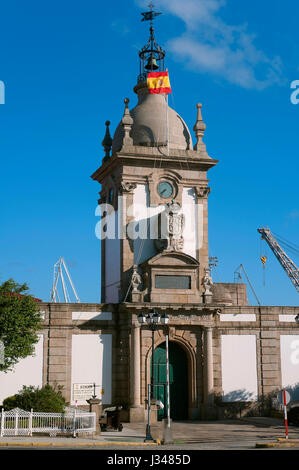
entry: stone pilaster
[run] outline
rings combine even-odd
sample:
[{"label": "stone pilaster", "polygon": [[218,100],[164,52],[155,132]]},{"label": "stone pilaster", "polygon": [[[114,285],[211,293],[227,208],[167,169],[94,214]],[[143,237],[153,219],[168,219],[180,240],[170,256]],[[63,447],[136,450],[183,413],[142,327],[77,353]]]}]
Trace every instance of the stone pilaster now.
[{"label": "stone pilaster", "polygon": [[196,205],[197,213],[196,217],[197,229],[197,259],[200,263],[200,277],[199,287],[201,290],[201,281],[205,274],[205,269],[209,267],[208,240],[208,197],[211,190],[208,186],[204,185],[194,186],[194,191],[196,199]]},{"label": "stone pilaster", "polygon": [[130,383],[131,391],[130,393],[131,397],[130,418],[130,422],[137,422],[144,421],[144,409],[141,405],[140,398],[140,381],[141,377],[140,372],[141,371],[140,366],[141,351],[140,350],[140,326],[136,324],[132,325],[131,344],[131,372],[130,377],[131,381]]},{"label": "stone pilaster", "polygon": [[67,400],[69,401],[71,392],[70,387],[70,378],[69,373],[70,369],[70,365],[68,352],[71,348],[71,340],[68,333],[68,327],[71,317],[71,313],[68,304],[58,304],[54,303],[49,305],[48,322],[49,333],[48,336],[48,344],[47,363],[46,382],[53,386],[59,385],[59,386],[63,387],[62,392]]},{"label": "stone pilaster", "polygon": [[204,367],[205,371],[204,375],[205,379],[204,392],[204,403],[207,405],[213,405],[214,401],[214,384],[213,361],[213,349],[212,328],[207,326],[204,330]]},{"label": "stone pilaster", "polygon": [[129,289],[132,273],[132,268],[134,264],[134,252],[130,244],[132,241],[129,237],[127,231],[128,224],[133,221],[133,214],[132,209],[133,205],[134,191],[137,185],[127,181],[122,181],[120,185],[120,194],[122,198],[122,204],[119,204],[120,217],[122,222],[123,231],[121,241],[120,239],[121,247],[121,286],[120,301],[128,301],[130,293]]}]

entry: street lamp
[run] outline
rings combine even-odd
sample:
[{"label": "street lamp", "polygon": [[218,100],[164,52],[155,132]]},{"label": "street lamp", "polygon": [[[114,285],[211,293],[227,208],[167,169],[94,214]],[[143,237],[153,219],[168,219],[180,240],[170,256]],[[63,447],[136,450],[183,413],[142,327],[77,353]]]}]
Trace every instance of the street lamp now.
[{"label": "street lamp", "polygon": [[141,313],[138,317],[138,322],[142,325],[146,323],[151,331],[152,331],[152,356],[151,379],[151,394],[153,398],[155,398],[154,383],[154,333],[158,328],[158,326],[161,322],[161,324],[165,325],[169,322],[169,317],[165,314],[161,315],[154,309],[152,309],[148,314],[146,317],[144,313]]},{"label": "street lamp", "polygon": [[144,313],[141,313],[138,317],[138,321],[140,325],[147,324],[149,328],[152,332],[152,354],[151,377],[151,383],[149,387],[148,396],[148,422],[146,430],[146,437],[145,441],[154,441],[151,435],[150,426],[150,422],[151,396],[154,400],[155,396],[154,387],[154,333],[158,328],[159,324],[165,325],[169,322],[169,317],[165,314],[161,315],[153,308],[146,317]]}]

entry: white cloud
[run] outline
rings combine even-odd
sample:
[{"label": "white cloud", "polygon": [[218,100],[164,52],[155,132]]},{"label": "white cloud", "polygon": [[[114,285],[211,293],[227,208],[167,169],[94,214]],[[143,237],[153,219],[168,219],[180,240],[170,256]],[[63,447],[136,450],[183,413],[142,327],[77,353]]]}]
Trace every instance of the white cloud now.
[{"label": "white cloud", "polygon": [[296,209],[294,210],[290,213],[287,216],[287,218],[295,220],[299,218],[299,210]]},{"label": "white cloud", "polygon": [[[156,0],[156,8],[170,13],[179,18],[185,23],[186,30],[182,36],[170,38],[166,49],[171,52],[176,59],[186,64],[191,70],[201,73],[209,73],[245,88],[261,90],[273,84],[281,82],[281,61],[279,57],[270,58],[261,50],[255,46],[256,36],[248,31],[248,25],[229,25],[221,19],[219,10],[227,4],[227,0]],[[140,6],[145,7],[148,3],[136,0]]]},{"label": "white cloud", "polygon": [[122,36],[124,36],[129,33],[130,33],[130,29],[127,24],[125,20],[121,19],[115,19],[111,24],[111,28],[116,32]]}]

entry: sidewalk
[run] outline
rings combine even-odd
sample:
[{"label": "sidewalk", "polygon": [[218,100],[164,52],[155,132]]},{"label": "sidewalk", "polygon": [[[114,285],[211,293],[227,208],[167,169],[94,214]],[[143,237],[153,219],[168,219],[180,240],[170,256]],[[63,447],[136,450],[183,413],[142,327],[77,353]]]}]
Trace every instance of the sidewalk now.
[{"label": "sidewalk", "polygon": [[125,424],[122,432],[115,431],[105,432],[98,436],[82,437],[62,437],[40,436],[37,434],[31,437],[29,436],[10,436],[0,437],[0,448],[4,446],[25,446],[43,447],[50,446],[70,446],[74,447],[81,446],[109,446],[113,445],[128,446],[140,445],[147,446],[156,446],[160,443],[155,444],[149,443],[144,443],[145,435],[145,431],[139,430],[137,431],[133,429],[129,428]]}]

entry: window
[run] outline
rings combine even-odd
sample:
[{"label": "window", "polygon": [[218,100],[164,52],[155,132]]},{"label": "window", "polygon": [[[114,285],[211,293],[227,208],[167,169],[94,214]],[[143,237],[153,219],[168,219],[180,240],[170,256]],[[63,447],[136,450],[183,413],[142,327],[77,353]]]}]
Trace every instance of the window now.
[{"label": "window", "polygon": [[189,276],[173,275],[156,275],[155,278],[155,288],[162,289],[191,289],[191,277]]}]

